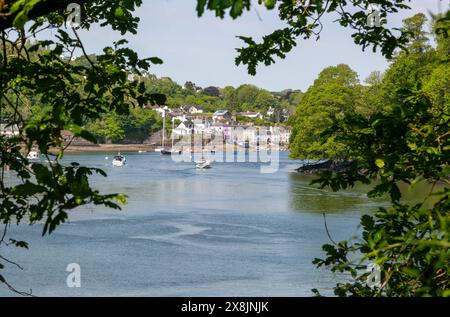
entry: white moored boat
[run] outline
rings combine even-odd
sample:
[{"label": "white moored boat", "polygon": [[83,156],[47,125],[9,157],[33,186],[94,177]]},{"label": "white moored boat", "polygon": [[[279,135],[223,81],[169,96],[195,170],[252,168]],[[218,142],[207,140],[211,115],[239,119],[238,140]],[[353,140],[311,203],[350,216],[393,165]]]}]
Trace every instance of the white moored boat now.
[{"label": "white moored boat", "polygon": [[119,166],[117,167],[124,166],[126,163],[126,158],[119,153],[118,155],[114,156],[113,160],[112,161],[112,165],[115,166]]},{"label": "white moored boat", "polygon": [[206,169],[211,168],[211,164],[209,160],[203,159],[199,161],[194,162],[196,163],[196,168],[201,169]]},{"label": "white moored boat", "polygon": [[198,169],[207,169],[211,168],[211,163],[209,160],[205,159],[203,154],[205,149],[204,150],[203,133],[202,131],[202,156],[201,160],[197,161],[195,161],[196,167]]},{"label": "white moored boat", "polygon": [[39,153],[36,151],[30,151],[27,156],[27,159],[30,160],[38,160],[39,158]]},{"label": "white moored boat", "polygon": [[[174,132],[173,134],[174,126],[174,120],[172,117],[172,141],[171,139],[172,146],[170,150],[165,149],[164,146],[165,129],[164,120],[163,123],[162,144],[160,149],[159,150],[159,152],[163,155],[179,155],[183,152],[180,150],[178,150],[174,149]],[[155,149],[156,152],[158,149]]]}]

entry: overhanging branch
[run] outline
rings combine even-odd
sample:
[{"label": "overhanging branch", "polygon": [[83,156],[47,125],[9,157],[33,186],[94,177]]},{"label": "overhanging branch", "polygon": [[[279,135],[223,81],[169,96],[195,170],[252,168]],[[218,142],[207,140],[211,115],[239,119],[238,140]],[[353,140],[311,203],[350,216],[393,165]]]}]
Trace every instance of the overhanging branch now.
[{"label": "overhanging branch", "polygon": [[[93,0],[42,0],[35,5],[28,15],[28,19],[32,20],[49,14],[67,8],[68,4],[76,2],[81,5],[82,4],[90,2],[93,2]],[[0,31],[6,30],[13,27],[13,22],[20,10],[12,14],[9,11],[11,7],[16,1],[0,1]]]}]

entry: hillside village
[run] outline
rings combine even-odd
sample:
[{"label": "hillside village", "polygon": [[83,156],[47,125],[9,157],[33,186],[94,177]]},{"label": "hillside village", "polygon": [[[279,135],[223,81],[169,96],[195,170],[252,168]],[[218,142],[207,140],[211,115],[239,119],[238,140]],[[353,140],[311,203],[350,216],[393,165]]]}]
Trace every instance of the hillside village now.
[{"label": "hillside village", "polygon": [[[270,125],[266,124],[273,114],[273,110],[270,107],[265,115],[258,112],[243,112],[233,115],[229,110],[218,110],[213,113],[206,113],[202,107],[198,106],[181,106],[177,108],[171,108],[167,106],[147,106],[146,109],[154,110],[159,115],[162,121],[163,117],[168,124],[165,132],[167,136],[166,142],[169,142],[173,135],[173,139],[178,140],[188,136],[197,135],[203,135],[205,140],[222,139],[227,143],[242,144],[247,143],[254,146],[257,142],[277,144],[283,149],[287,148],[291,132],[291,127],[284,125]],[[71,144],[77,146],[93,146],[88,141],[78,138],[73,138],[73,134],[69,131],[63,129],[62,136],[66,145]],[[10,127],[3,123],[0,128],[0,134],[8,137],[12,137],[18,135],[20,129],[16,126]],[[141,142],[144,144],[155,146],[160,145],[162,138],[162,129]],[[131,140],[123,140],[120,144],[133,143],[137,143]],[[289,116],[286,114],[283,118],[285,122]],[[173,129],[169,126],[173,122]]]},{"label": "hillside village", "polygon": [[[227,110],[221,109],[211,113],[205,112],[203,108],[199,106],[190,106],[184,105],[177,108],[171,108],[167,106],[150,106],[150,108],[157,112],[160,116],[173,123],[173,129],[170,129],[174,139],[178,140],[184,137],[194,135],[203,135],[205,139],[211,139],[218,136],[222,138],[226,143],[242,144],[246,143],[256,145],[257,142],[277,144],[282,148],[286,148],[288,144],[291,131],[290,127],[283,125],[266,124],[275,111],[271,108],[264,114],[249,111],[233,114]],[[288,113],[283,113],[283,121],[286,121],[289,117]],[[154,143],[157,140],[153,139]]]},{"label": "hillside village", "polygon": [[[160,146],[162,141],[162,124],[165,120],[165,130],[166,142],[171,141],[173,129],[173,139],[179,140],[186,136],[203,134],[206,140],[222,138],[229,144],[242,143],[272,142],[286,149],[291,131],[288,125],[289,116],[293,114],[303,95],[300,90],[287,89],[277,92],[271,92],[249,84],[244,84],[237,87],[227,86],[222,88],[213,86],[203,88],[188,80],[183,86],[177,83],[167,76],[159,78],[152,74],[145,73],[141,76],[130,78],[128,80],[137,80],[144,84],[148,93],[164,95],[166,100],[161,106],[148,105],[143,108],[137,107],[130,108],[130,112],[126,114],[108,113],[93,121],[87,120],[82,126],[97,139],[98,144],[117,145],[131,145]],[[80,138],[74,138],[72,132],[63,129],[62,136],[65,146],[70,145],[83,147],[94,146],[94,144]],[[13,133],[12,128],[3,124],[0,130],[0,134],[10,136],[19,132],[17,127]],[[85,58],[81,57],[73,60],[76,65],[82,65],[86,64]],[[37,105],[25,111],[27,113],[39,113],[40,109]],[[92,55],[91,59],[96,60],[96,56]]]}]

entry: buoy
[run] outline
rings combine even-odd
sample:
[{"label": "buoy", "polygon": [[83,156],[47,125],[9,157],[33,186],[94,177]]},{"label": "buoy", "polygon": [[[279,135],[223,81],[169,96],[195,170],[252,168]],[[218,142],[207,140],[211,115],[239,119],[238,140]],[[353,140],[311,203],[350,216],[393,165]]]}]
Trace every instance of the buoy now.
[{"label": "buoy", "polygon": [[105,160],[108,160],[108,157],[106,155]]}]

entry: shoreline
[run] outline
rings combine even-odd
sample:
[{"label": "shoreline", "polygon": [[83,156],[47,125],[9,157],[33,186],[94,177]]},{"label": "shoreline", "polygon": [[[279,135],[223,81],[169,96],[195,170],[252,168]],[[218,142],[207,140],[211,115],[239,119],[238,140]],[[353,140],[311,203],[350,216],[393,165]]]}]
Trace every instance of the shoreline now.
[{"label": "shoreline", "polygon": [[[100,144],[96,145],[88,146],[74,145],[70,145],[63,151],[68,154],[85,153],[93,153],[116,152],[137,152],[141,151],[146,152],[154,152],[156,148],[158,148],[161,146],[157,146],[148,144]],[[235,149],[233,145],[228,144],[225,148],[226,151],[232,151]],[[220,153],[224,148],[221,146],[216,146],[215,150]],[[189,152],[190,146],[183,147],[183,152]],[[194,148],[194,153],[201,152],[201,148]],[[243,151],[247,149],[241,147],[237,147],[237,151]],[[254,151],[257,149],[255,147],[251,147],[247,150]],[[205,146],[205,150],[210,150],[210,146]],[[55,149],[51,151],[56,153],[60,150]],[[176,146],[175,149],[179,149],[181,148]],[[283,151],[283,148],[278,150]]]},{"label": "shoreline", "polygon": [[99,145],[85,146],[77,146],[71,145],[67,147],[64,151],[66,153],[90,153],[113,152],[125,152],[154,151],[157,146],[146,144],[97,144]]}]

